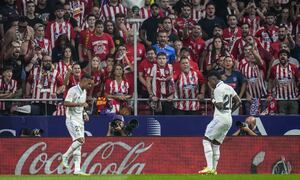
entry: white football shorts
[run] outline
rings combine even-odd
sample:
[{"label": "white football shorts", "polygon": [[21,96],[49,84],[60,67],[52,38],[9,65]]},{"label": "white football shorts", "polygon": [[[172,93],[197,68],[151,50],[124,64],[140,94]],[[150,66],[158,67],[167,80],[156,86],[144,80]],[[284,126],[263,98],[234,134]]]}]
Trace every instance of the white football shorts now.
[{"label": "white football shorts", "polygon": [[85,137],[84,136],[84,125],[82,125],[82,124],[75,121],[67,120],[66,121],[66,125],[70,135],[71,135],[73,141],[79,138]]},{"label": "white football shorts", "polygon": [[205,133],[205,135],[208,139],[212,140],[216,140],[217,142],[222,143],[224,141],[225,137],[227,134],[232,125],[232,121],[227,121],[223,120],[213,119],[207,126]]}]

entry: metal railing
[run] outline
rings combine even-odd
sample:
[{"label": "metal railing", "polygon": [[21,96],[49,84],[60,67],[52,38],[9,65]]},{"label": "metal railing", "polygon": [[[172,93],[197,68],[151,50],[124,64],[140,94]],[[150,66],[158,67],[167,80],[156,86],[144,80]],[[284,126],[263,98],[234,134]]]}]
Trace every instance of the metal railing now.
[{"label": "metal railing", "polygon": [[[59,98],[55,99],[0,99],[0,102],[35,102],[39,101],[41,103],[45,103],[45,115],[47,115],[47,103],[45,102],[62,102],[63,100],[62,98]],[[172,99],[171,102],[182,101],[199,101],[203,103],[205,103],[205,112],[207,115],[208,109],[208,105],[211,100],[211,98],[206,98],[200,101],[199,99]],[[148,98],[135,98],[137,99],[131,98],[133,99],[129,99],[126,101],[143,102],[150,102],[150,99]],[[92,98],[91,101],[91,106],[89,112],[91,115],[94,111],[95,106],[97,99],[97,98]],[[295,100],[299,100],[297,99],[277,99],[276,100],[282,101]],[[134,106],[134,110],[137,112],[133,114],[135,115],[138,115],[138,109],[137,104],[135,108]],[[169,100],[164,98],[158,100],[163,102],[166,101],[170,101]],[[266,98],[261,98],[260,100],[264,101],[268,100]],[[240,99],[243,101],[249,101],[245,98]]]}]

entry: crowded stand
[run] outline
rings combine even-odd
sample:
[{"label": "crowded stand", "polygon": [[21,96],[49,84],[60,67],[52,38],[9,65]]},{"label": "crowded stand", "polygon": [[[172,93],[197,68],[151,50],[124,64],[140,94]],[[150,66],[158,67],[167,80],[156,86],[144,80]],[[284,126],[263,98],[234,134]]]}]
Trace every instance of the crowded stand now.
[{"label": "crowded stand", "polygon": [[[218,71],[222,76],[222,80],[233,88],[242,100],[242,106],[232,113],[237,115],[299,114],[300,63],[300,3],[296,0],[146,0],[141,6],[129,4],[132,0],[2,0],[0,4],[0,108],[1,114],[14,115],[18,114],[47,115],[65,115],[66,110],[62,102],[70,88],[78,84],[87,73],[93,77],[93,87],[87,93],[90,114],[114,113],[132,116],[134,108],[134,98],[138,98],[137,114],[180,115],[210,115],[214,112],[211,101],[212,89],[207,83],[207,74],[211,71]],[[135,30],[139,31],[135,43]],[[133,91],[137,80],[137,92]],[[19,101],[13,99],[24,99]]]}]

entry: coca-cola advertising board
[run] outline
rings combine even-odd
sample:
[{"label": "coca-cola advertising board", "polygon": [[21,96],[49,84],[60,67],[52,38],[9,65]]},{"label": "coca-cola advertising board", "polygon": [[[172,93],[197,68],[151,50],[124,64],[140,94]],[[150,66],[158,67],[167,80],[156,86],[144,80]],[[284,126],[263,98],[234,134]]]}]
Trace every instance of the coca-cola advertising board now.
[{"label": "coca-cola advertising board", "polygon": [[[195,174],[199,170],[203,168],[206,164],[203,152],[202,137],[125,137],[121,138],[113,137],[103,137],[101,138],[89,137],[83,146],[82,151],[82,170],[88,173],[95,174]],[[221,147],[221,156],[218,167],[218,173],[274,173],[278,174],[285,173],[300,173],[300,137],[296,136],[287,136],[283,137],[229,137],[225,139],[224,143]],[[72,168],[70,169],[65,169],[60,165],[62,153],[66,151],[71,142],[71,138],[2,138],[0,141],[0,174],[12,174],[16,175],[29,174],[33,175],[38,174],[71,174],[73,171],[73,163],[71,157],[69,162]]]}]

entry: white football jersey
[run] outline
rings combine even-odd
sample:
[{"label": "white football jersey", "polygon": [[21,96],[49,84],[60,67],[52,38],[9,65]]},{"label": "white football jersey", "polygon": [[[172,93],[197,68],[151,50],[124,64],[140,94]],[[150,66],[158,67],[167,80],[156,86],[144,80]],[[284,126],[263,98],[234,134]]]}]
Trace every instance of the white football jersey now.
[{"label": "white football jersey", "polygon": [[226,84],[222,81],[220,81],[216,86],[216,87],[214,90],[214,98],[217,104],[218,103],[223,102],[224,108],[224,109],[220,111],[215,106],[214,117],[214,118],[222,120],[223,119],[228,120],[232,120],[231,112],[232,106],[232,98],[237,94],[234,89],[230,86]]},{"label": "white football jersey", "polygon": [[[78,85],[71,87],[68,91],[65,101],[79,103],[85,103],[86,101],[86,90],[82,90],[79,85]],[[74,120],[82,124],[84,123],[83,120],[83,115],[84,107],[66,107],[66,114],[67,120],[71,120],[72,121]]]}]

